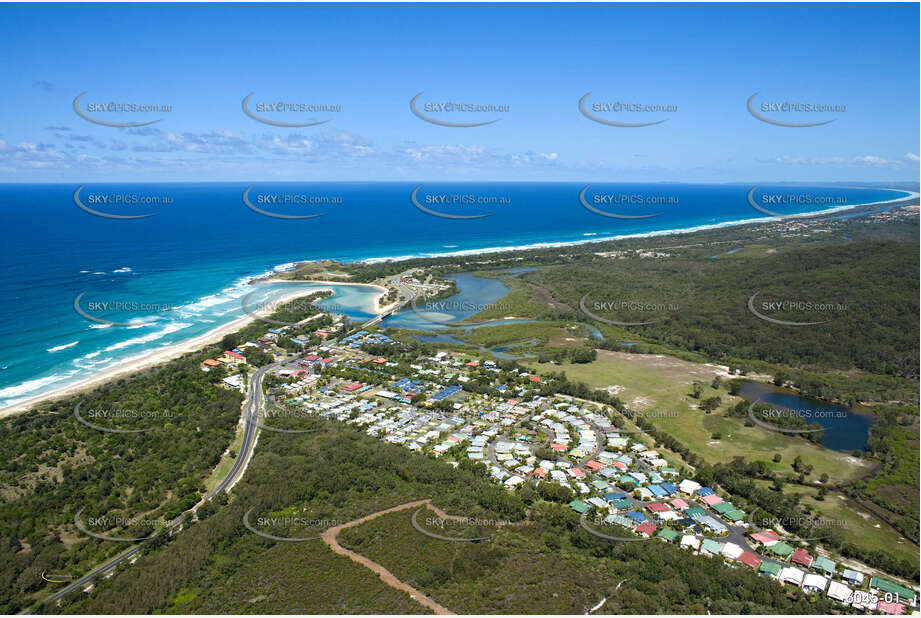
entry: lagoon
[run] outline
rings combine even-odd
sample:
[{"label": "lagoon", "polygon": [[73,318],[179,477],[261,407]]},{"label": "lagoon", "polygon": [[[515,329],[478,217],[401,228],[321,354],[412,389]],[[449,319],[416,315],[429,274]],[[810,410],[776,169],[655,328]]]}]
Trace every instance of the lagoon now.
[{"label": "lagoon", "polygon": [[872,416],[855,412],[842,406],[804,398],[788,390],[752,381],[742,381],[739,395],[752,402],[758,401],[780,408],[792,411],[803,417],[809,422],[818,422],[825,429],[822,436],[823,447],[844,452],[851,452],[855,450],[865,451],[870,427],[873,421]]}]

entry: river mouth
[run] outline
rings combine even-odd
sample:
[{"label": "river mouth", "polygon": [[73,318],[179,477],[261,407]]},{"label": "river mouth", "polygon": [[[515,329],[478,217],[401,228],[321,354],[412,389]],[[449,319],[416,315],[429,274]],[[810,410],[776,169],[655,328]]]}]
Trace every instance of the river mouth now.
[{"label": "river mouth", "polygon": [[[804,398],[789,390],[757,382],[744,380],[739,382],[740,388],[739,395],[751,402],[758,402],[774,408],[778,414],[789,413],[795,414],[810,423],[816,422],[821,425],[821,445],[828,449],[850,453],[854,451],[865,452],[870,428],[873,423],[872,415],[857,412],[840,405]],[[789,435],[809,435],[805,433]]]}]

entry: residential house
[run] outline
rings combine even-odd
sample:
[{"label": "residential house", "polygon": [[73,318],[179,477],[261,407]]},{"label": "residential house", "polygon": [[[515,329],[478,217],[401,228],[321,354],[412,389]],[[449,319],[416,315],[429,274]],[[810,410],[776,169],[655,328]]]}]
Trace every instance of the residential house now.
[{"label": "residential house", "polygon": [[802,585],[803,590],[808,593],[823,593],[828,584],[828,580],[824,577],[820,575],[812,573],[807,573],[804,578]]},{"label": "residential house", "polygon": [[776,579],[778,577],[781,570],[781,566],[780,564],[767,561],[763,561],[758,568],[759,574],[765,575]]},{"label": "residential house", "polygon": [[864,574],[851,569],[845,569],[842,575],[842,579],[849,584],[855,587],[862,587],[864,580]]},{"label": "residential house", "polygon": [[803,571],[795,567],[787,566],[782,568],[779,575],[779,579],[782,584],[791,584],[798,587],[802,585],[805,574]]},{"label": "residential house", "polygon": [[802,566],[807,568],[810,567],[814,559],[805,549],[801,548],[797,548],[793,553],[791,558],[791,562]]},{"label": "residential house", "polygon": [[852,589],[842,583],[832,580],[829,584],[826,595],[832,599],[842,603],[848,603],[853,593]]}]

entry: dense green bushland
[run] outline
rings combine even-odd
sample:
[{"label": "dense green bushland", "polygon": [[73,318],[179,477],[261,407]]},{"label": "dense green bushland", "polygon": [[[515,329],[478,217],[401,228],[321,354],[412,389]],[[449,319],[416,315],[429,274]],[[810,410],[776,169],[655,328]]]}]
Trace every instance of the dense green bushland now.
[{"label": "dense green bushland", "polygon": [[[329,551],[319,540],[293,544],[268,540],[246,531],[241,520],[245,512],[298,516],[313,521],[345,521],[415,499],[430,497],[449,513],[512,521],[523,521],[528,510],[535,523],[499,532],[495,539],[483,544],[447,543],[422,536],[409,525],[410,510],[345,532],[341,539],[459,613],[581,612],[607,594],[611,611],[629,613],[710,611],[732,613],[823,613],[833,609],[824,598],[809,599],[743,569],[728,570],[717,560],[707,560],[658,542],[613,545],[586,533],[566,506],[541,501],[534,492],[511,494],[487,481],[484,467],[463,462],[458,468],[380,441],[331,421],[322,421],[314,433],[295,436],[263,433],[254,459],[229,504],[106,581],[88,595],[76,592],[60,611],[88,613],[205,612],[272,613],[309,607],[309,613],[390,613],[416,611],[405,596],[388,589],[371,573]],[[302,527],[285,529],[271,529],[278,536],[307,536]]]}]

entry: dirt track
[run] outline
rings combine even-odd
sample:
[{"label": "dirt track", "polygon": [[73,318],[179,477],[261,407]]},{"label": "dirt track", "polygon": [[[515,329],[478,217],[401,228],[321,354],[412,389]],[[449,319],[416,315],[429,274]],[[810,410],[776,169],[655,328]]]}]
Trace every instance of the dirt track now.
[{"label": "dirt track", "polygon": [[386,514],[423,506],[427,506],[443,517],[449,517],[431,504],[428,498],[407,503],[383,510],[326,530],[321,536],[323,540],[332,551],[340,555],[346,556],[377,574],[383,582],[395,589],[408,593],[413,600],[437,614],[446,615],[455,614],[411,586],[401,581],[381,565],[357,553],[343,547],[337,542],[337,536],[342,530],[356,526]]}]

